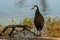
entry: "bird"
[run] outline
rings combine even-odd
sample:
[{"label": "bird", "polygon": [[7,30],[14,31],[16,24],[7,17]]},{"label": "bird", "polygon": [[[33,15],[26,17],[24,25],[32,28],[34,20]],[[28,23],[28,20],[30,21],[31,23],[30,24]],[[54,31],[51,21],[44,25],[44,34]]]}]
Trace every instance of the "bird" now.
[{"label": "bird", "polygon": [[40,35],[41,33],[42,28],[43,30],[44,22],[44,18],[39,10],[39,7],[36,5],[35,5],[30,9],[34,9],[35,11],[34,22],[34,24],[37,30],[37,36],[39,31]]}]

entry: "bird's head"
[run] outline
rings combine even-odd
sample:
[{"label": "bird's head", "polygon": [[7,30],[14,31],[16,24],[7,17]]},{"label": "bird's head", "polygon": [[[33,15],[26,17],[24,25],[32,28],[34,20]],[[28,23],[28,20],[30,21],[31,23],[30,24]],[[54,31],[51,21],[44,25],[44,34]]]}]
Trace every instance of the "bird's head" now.
[{"label": "bird's head", "polygon": [[38,8],[37,4],[36,6],[35,4],[31,9],[37,10]]}]

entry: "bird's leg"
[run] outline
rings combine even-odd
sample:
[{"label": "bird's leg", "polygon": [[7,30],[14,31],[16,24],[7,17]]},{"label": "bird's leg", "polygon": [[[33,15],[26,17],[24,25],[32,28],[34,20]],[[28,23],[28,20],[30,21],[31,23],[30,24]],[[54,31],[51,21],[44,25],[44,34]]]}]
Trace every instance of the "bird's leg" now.
[{"label": "bird's leg", "polygon": [[38,29],[37,31],[37,37],[38,35]]},{"label": "bird's leg", "polygon": [[39,35],[41,38],[41,31],[39,31]]},{"label": "bird's leg", "polygon": [[38,29],[37,31],[37,36],[38,34]]}]

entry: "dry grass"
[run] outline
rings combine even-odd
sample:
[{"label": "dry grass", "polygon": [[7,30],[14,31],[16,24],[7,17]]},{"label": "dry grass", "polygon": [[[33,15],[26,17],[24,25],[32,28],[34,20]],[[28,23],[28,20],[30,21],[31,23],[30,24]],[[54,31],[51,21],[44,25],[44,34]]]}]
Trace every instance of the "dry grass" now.
[{"label": "dry grass", "polygon": [[48,17],[48,18],[45,23],[45,25],[46,29],[44,29],[48,31],[44,31],[45,33],[45,35],[46,33],[48,37],[60,37],[60,20],[59,22],[60,19],[56,18],[58,17],[52,18],[53,17]]}]

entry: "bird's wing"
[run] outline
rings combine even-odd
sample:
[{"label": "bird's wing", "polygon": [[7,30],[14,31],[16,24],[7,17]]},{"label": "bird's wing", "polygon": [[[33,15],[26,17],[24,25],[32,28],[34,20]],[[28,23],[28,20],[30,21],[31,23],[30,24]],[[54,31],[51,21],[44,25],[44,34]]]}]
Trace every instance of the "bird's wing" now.
[{"label": "bird's wing", "polygon": [[44,19],[43,18],[38,16],[36,19],[36,21],[38,25],[42,25],[43,27],[44,23]]}]

